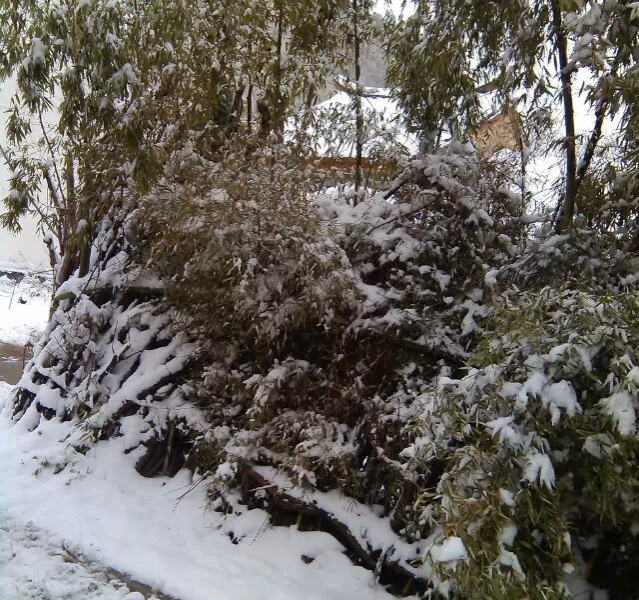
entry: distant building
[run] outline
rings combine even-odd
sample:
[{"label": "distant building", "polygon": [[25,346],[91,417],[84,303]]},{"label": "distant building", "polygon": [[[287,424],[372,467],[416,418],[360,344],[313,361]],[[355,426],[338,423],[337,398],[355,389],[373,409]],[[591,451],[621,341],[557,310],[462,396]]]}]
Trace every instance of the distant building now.
[{"label": "distant building", "polygon": [[[385,85],[387,66],[385,52],[383,48],[379,42],[374,41],[364,46],[361,58],[362,83],[364,87],[371,88],[383,88]],[[321,103],[333,96],[337,91],[332,81],[318,94],[318,102]],[[336,75],[343,75],[350,79],[354,79],[354,66],[343,72]]]}]

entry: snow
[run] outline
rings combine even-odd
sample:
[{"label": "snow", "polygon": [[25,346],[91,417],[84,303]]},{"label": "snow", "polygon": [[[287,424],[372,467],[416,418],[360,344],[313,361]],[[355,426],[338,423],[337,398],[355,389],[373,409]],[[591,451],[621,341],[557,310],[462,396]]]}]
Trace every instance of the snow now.
[{"label": "snow", "polygon": [[[0,597],[4,600],[48,599],[119,600],[137,600],[123,584],[111,585],[105,576],[87,566],[70,561],[69,556],[63,549],[50,542],[32,523],[17,522],[9,516],[5,510],[0,510]],[[138,599],[145,599],[141,594]]]},{"label": "snow", "polygon": [[503,488],[499,489],[500,498],[501,502],[505,505],[509,507],[515,506],[515,495],[510,491]]},{"label": "snow", "polygon": [[553,489],[555,482],[555,473],[550,459],[547,454],[532,452],[528,456],[524,475],[525,479],[532,483],[536,482],[539,478],[540,485],[544,485],[549,489]]},{"label": "snow", "polygon": [[514,545],[515,539],[518,532],[517,526],[512,522],[508,522],[504,527],[501,532],[499,537],[500,543],[506,546],[510,547]]},{"label": "snow", "polygon": [[598,402],[606,414],[611,417],[616,427],[620,434],[626,436],[636,434],[636,417],[634,401],[631,395],[623,391],[615,394]]},{"label": "snow", "polygon": [[575,390],[569,382],[562,380],[562,381],[548,385],[545,389],[542,395],[542,403],[549,408],[552,416],[552,424],[555,425],[559,422],[561,414],[559,409],[563,409],[570,417],[574,417],[576,413],[581,411],[577,398]]},{"label": "snow", "polygon": [[[84,600],[125,598],[141,600],[143,594],[110,584],[102,573],[107,566],[179,600],[271,600],[348,600],[359,597],[375,600],[392,598],[382,587],[375,584],[372,572],[353,565],[343,553],[343,548],[332,536],[321,532],[301,532],[291,527],[271,527],[266,512],[250,510],[240,517],[225,517],[208,509],[204,486],[192,481],[190,473],[182,470],[175,478],[142,479],[133,468],[141,453],[137,450],[125,455],[126,436],[99,443],[85,455],[77,454],[69,446],[70,423],[43,420],[34,431],[28,431],[28,418],[14,425],[6,413],[0,419],[0,566],[0,596],[3,600],[52,599]],[[73,555],[83,557],[82,564],[66,563],[63,548],[70,549]],[[9,398],[10,386],[0,384],[0,406]],[[70,464],[56,475],[54,469],[70,460]],[[241,540],[235,545],[230,538]]]},{"label": "snow", "polygon": [[595,437],[589,435],[586,439],[583,445],[582,449],[589,454],[595,458],[601,460],[603,456],[600,443]]},{"label": "snow", "polygon": [[510,416],[506,417],[502,417],[486,423],[486,426],[492,430],[493,437],[499,435],[500,444],[506,442],[513,448],[519,448],[523,446],[524,442],[523,437],[519,431],[511,426],[514,422],[514,416]]},{"label": "snow", "polygon": [[458,537],[448,537],[441,544],[432,546],[429,553],[434,562],[438,563],[453,562],[451,561],[466,560],[468,557],[467,552],[462,540]]},{"label": "snow", "polygon": [[487,271],[484,278],[484,283],[489,287],[494,287],[497,283],[497,276],[499,273],[499,269],[492,269]]},{"label": "snow", "polygon": [[46,52],[47,48],[40,38],[34,37],[31,42],[31,60],[32,64],[36,65],[44,63],[46,58]]},{"label": "snow", "polygon": [[49,316],[50,294],[48,287],[36,278],[27,276],[19,283],[10,279],[7,275],[1,275],[0,280],[0,343],[22,345],[37,338],[44,329]]}]

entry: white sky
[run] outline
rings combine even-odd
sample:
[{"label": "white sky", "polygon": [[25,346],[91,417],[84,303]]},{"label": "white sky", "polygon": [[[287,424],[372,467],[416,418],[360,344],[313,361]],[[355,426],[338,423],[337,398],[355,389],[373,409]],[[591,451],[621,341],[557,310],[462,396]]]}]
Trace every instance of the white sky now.
[{"label": "white sky", "polygon": [[[23,221],[23,232],[16,236],[0,227],[0,267],[7,266],[27,267],[37,270],[44,270],[49,268],[47,252],[41,237],[37,233],[37,224],[34,219],[28,218]],[[4,132],[6,117],[5,113],[12,91],[12,86],[6,83],[0,85],[0,143],[4,143]],[[8,191],[8,185],[9,173],[2,159],[0,162],[0,200],[4,198]],[[4,206],[0,204],[0,212],[4,212]]]},{"label": "white sky", "polygon": [[384,13],[390,7],[393,12],[400,14],[402,10],[402,0],[376,0],[375,5],[375,9],[377,12]]}]

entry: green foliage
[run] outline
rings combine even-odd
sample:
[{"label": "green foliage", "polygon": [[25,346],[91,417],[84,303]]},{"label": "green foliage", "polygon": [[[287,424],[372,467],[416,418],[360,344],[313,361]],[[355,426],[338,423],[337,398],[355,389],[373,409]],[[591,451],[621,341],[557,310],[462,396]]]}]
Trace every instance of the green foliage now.
[{"label": "green foliage", "polygon": [[[513,90],[537,87],[534,96],[542,94],[549,86],[547,72],[540,78],[537,61],[546,59],[546,28],[548,24],[548,8],[542,3],[524,0],[505,3],[489,2],[446,1],[442,2],[425,0],[413,3],[414,13],[409,19],[390,24],[391,28],[389,78],[408,115],[409,122],[425,136],[436,135],[444,127],[456,136],[465,132],[468,126],[476,124],[480,114],[478,87],[487,84],[498,90],[502,102]],[[508,55],[504,54],[506,46],[510,49]]]},{"label": "green foliage", "polygon": [[636,29],[632,28],[631,8],[627,2],[536,0],[519,0],[507,3],[458,0],[419,0],[405,4],[415,12],[408,19],[389,21],[390,82],[406,110],[410,123],[425,136],[436,134],[444,127],[454,135],[463,134],[480,116],[479,98],[482,93],[497,92],[492,99],[496,107],[501,108],[506,100],[516,98],[526,109],[535,109],[548,103],[557,88],[556,73],[556,44],[547,42],[554,36],[553,9],[560,12],[567,32],[574,44],[568,67],[570,74],[584,68],[592,72],[592,81],[578,93],[593,104],[605,97],[630,118],[636,102],[623,94],[623,89],[636,79],[620,76],[635,64],[631,49],[636,42]]},{"label": "green foliage", "polygon": [[601,529],[627,528],[636,522],[639,503],[639,484],[635,467],[639,450],[636,426],[639,327],[639,298],[635,292],[596,296],[584,291],[546,289],[534,294],[521,292],[493,310],[472,362],[478,367],[461,380],[442,379],[416,435],[417,439],[408,454],[413,468],[427,469],[434,460],[445,462],[445,471],[434,490],[423,494],[423,519],[462,539],[470,558],[454,570],[440,569],[435,574],[464,597],[480,598],[488,592],[498,598],[515,598],[523,594],[533,598],[561,597],[564,575],[579,555],[579,541]]},{"label": "green foliage", "polygon": [[125,192],[130,196],[145,195],[164,175],[164,167],[187,146],[209,160],[240,130],[252,127],[256,102],[262,113],[262,132],[281,131],[286,116],[298,101],[310,99],[309,86],[316,89],[344,59],[343,50],[350,36],[349,4],[344,0],[323,0],[310,7],[307,2],[201,0],[99,1],[77,2],[73,0],[5,2],[0,13],[0,81],[16,80],[16,89],[9,114],[5,158],[14,173],[4,223],[15,229],[26,212],[38,216],[57,239],[59,255],[69,255],[70,265],[58,267],[58,279],[64,279],[79,263],[80,242],[75,229],[84,222],[95,225]]},{"label": "green foliage", "polygon": [[[144,220],[149,230],[148,245],[151,261],[170,282],[169,293],[191,319],[190,324],[202,329],[211,343],[230,339],[239,347],[262,347],[267,355],[274,353],[280,343],[294,338],[308,328],[330,328],[331,322],[350,302],[352,287],[343,269],[342,251],[333,241],[329,224],[321,220],[310,202],[319,180],[295,149],[279,144],[249,149],[239,142],[228,147],[215,168],[193,162],[183,155],[176,176],[186,184],[169,184],[157,188],[146,204]],[[249,148],[259,141],[250,139]],[[158,204],[164,207],[160,213],[156,208]]]}]

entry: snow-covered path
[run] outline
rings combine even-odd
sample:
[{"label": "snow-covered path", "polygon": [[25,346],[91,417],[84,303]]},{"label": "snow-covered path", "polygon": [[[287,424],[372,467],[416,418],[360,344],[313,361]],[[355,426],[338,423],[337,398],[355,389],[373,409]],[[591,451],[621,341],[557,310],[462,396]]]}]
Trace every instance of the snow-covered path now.
[{"label": "snow-covered path", "polygon": [[[152,600],[153,596],[145,596],[139,592],[131,591],[122,581],[110,580],[108,575],[90,567],[76,562],[75,557],[49,541],[38,528],[29,522],[24,524],[10,517],[5,509],[0,511],[0,598],[6,600]],[[0,491],[0,505],[3,499]]]},{"label": "snow-covered path", "polygon": [[[336,540],[325,532],[302,532],[290,527],[270,527],[265,512],[253,509],[240,516],[226,517],[207,509],[204,485],[184,495],[191,487],[191,475],[184,470],[174,478],[143,479],[133,468],[140,452],[126,454],[123,437],[100,443],[85,455],[73,452],[68,437],[79,432],[68,423],[43,420],[35,431],[28,431],[28,418],[15,425],[1,409],[12,388],[0,382],[0,600],[116,600],[149,600],[153,595],[131,592],[120,584],[109,584],[109,568],[160,593],[182,600],[354,600],[392,600],[392,596],[374,582],[373,573],[351,563]],[[65,549],[82,560],[65,562]]]},{"label": "snow-covered path", "polygon": [[32,339],[36,339],[44,328],[48,318],[50,299],[50,288],[35,277],[27,275],[22,281],[17,282],[4,275],[0,275],[0,342],[10,344],[23,345]]}]

